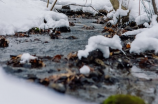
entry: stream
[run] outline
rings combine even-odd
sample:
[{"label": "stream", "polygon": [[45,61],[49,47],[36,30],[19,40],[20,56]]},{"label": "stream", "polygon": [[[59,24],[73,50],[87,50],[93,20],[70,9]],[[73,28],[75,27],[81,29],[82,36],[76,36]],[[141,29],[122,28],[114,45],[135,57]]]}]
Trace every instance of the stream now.
[{"label": "stream", "polygon": [[[18,55],[24,53],[29,53],[32,55],[40,56],[45,57],[43,56],[48,56],[52,57],[56,55],[62,55],[66,58],[69,53],[85,49],[85,45],[87,45],[88,41],[88,40],[91,36],[100,35],[104,35],[108,33],[101,33],[102,29],[103,31],[104,24],[99,24],[93,23],[97,21],[96,19],[89,19],[73,18],[69,18],[69,21],[75,23],[75,26],[71,27],[70,26],[71,32],[65,33],[61,33],[62,37],[74,36],[78,38],[73,40],[67,39],[50,39],[50,36],[47,34],[42,34],[44,35],[38,34],[30,35],[30,37],[21,37],[16,38],[11,36],[7,36],[6,38],[9,42],[9,47],[0,49],[0,64],[7,72],[11,73],[16,76],[22,78],[34,77],[35,76],[40,79],[48,77],[55,74],[67,72],[63,69],[70,67],[64,61],[57,63],[53,62],[50,60],[45,59],[43,60],[46,65],[46,67],[38,68],[30,68],[29,64],[24,67],[15,67],[7,66],[6,64],[9,59],[10,61],[10,55]],[[139,68],[137,64],[133,65],[132,68],[129,69],[131,73],[127,73],[120,69],[116,69],[115,64],[118,64],[114,61],[110,60],[106,63],[111,63],[110,66],[105,68],[104,71],[106,76],[110,76],[111,77],[110,82],[112,82],[113,83],[108,83],[100,82],[90,85],[85,85],[81,88],[76,89],[74,90],[68,89],[66,90],[66,94],[80,99],[85,101],[92,102],[100,103],[109,96],[115,94],[129,94],[138,96],[145,100],[148,104],[156,104],[156,99],[158,99],[158,77],[157,73],[155,73],[156,68],[154,71],[146,70]],[[86,25],[87,26],[93,26],[96,28],[93,30],[89,30],[83,29],[81,28]],[[75,67],[71,69],[77,72],[79,70]],[[60,69],[61,71],[57,71],[57,69]]]}]

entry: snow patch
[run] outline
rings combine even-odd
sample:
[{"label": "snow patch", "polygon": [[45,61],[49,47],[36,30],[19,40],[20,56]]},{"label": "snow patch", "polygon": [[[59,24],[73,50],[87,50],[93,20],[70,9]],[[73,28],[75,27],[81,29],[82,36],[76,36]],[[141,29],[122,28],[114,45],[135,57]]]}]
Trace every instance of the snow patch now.
[{"label": "snow patch", "polygon": [[20,63],[25,63],[30,61],[31,60],[37,59],[38,58],[31,55],[29,53],[25,53],[23,54],[22,54]]},{"label": "snow patch", "polygon": [[84,65],[83,67],[79,69],[81,74],[89,74],[90,72],[90,68],[88,66]]}]

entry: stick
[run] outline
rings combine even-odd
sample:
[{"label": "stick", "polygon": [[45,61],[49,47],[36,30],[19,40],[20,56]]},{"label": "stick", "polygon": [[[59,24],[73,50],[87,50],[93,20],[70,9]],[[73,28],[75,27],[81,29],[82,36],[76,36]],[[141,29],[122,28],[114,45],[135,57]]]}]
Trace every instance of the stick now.
[{"label": "stick", "polygon": [[47,2],[47,9],[49,5],[49,0]]},{"label": "stick", "polygon": [[52,11],[57,1],[58,0],[56,0],[53,5],[51,9],[50,10]]}]

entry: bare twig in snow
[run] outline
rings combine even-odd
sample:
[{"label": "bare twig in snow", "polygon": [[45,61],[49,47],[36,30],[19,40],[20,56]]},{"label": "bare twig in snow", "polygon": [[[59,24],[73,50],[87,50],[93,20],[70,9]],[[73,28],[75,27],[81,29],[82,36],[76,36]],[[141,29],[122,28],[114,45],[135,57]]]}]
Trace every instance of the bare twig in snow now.
[{"label": "bare twig in snow", "polygon": [[51,9],[51,11],[52,11],[57,1],[58,0],[55,0],[55,1]]},{"label": "bare twig in snow", "polygon": [[47,9],[49,5],[49,0],[47,2]]}]

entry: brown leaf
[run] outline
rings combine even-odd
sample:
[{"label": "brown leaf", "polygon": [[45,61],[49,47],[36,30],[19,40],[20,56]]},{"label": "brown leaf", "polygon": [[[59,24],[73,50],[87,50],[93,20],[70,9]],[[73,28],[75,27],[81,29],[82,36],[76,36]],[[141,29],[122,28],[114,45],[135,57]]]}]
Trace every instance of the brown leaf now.
[{"label": "brown leaf", "polygon": [[127,49],[131,48],[131,47],[130,43],[127,43],[126,46]]},{"label": "brown leaf", "polygon": [[56,62],[60,62],[61,59],[63,55],[57,55],[53,57],[52,61]]}]

